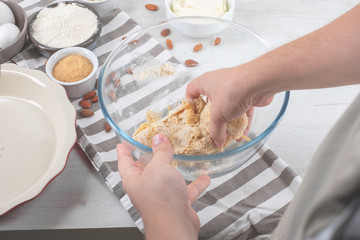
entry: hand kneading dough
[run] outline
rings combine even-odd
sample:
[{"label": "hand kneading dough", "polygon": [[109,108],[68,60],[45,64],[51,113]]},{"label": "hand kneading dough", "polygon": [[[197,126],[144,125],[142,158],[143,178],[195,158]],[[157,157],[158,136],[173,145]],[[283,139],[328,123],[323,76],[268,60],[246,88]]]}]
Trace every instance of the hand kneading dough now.
[{"label": "hand kneading dough", "polygon": [[[188,155],[193,155],[212,154],[220,152],[224,150],[224,148],[216,148],[209,134],[210,114],[210,102],[206,103],[201,96],[199,98],[192,100],[187,99],[183,100],[181,105],[170,111],[166,117],[160,119],[160,114],[152,111],[148,111],[145,123],[141,124],[133,135],[134,139],[139,142],[152,148],[152,138],[158,133],[162,133],[168,138],[172,145],[175,154]],[[224,147],[225,147],[231,142],[240,138],[247,126],[248,119],[245,113],[239,118],[228,123],[227,130],[227,141]]]}]

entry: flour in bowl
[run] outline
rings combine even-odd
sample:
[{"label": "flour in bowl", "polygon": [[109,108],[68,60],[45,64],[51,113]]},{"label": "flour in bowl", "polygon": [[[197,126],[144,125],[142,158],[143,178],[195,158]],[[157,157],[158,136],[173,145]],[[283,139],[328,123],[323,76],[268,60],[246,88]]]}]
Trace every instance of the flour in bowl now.
[{"label": "flour in bowl", "polygon": [[63,48],[77,45],[85,41],[91,37],[97,29],[98,21],[97,16],[91,11],[74,3],[64,4],[66,3],[60,3],[54,7],[46,7],[39,12],[32,26],[32,33],[34,38],[39,42],[49,47],[58,48]]}]

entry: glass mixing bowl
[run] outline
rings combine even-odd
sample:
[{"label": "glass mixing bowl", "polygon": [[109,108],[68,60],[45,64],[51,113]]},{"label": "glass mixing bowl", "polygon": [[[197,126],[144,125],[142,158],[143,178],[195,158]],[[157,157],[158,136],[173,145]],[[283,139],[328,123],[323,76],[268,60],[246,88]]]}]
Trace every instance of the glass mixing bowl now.
[{"label": "glass mixing bowl", "polygon": [[[270,48],[266,41],[250,30],[238,24],[221,19],[205,17],[182,17],[169,19],[159,24],[147,27],[133,33],[120,42],[108,57],[101,70],[98,87],[98,92],[100,107],[106,119],[122,142],[126,145],[133,154],[134,158],[146,164],[152,159],[152,149],[134,140],[132,136],[140,124],[144,122],[147,110],[158,111],[165,115],[185,98],[186,86],[191,80],[205,72],[221,68],[230,67],[245,63],[267,52]],[[202,174],[206,174],[212,177],[221,176],[237,168],[249,160],[264,144],[283,116],[289,100],[289,92],[283,92],[276,95],[271,104],[265,107],[256,108],[249,135],[252,140],[248,142],[244,141],[231,143],[224,152],[208,155],[173,155],[173,162],[177,169],[189,181]],[[186,33],[186,30],[217,24],[221,31],[202,38],[194,38]],[[189,59],[195,60],[198,64],[194,66],[188,66],[184,63]],[[202,43],[202,49],[197,52],[193,51],[194,45]],[[171,33],[165,37],[164,29],[169,29]],[[218,36],[221,40],[220,44],[216,45],[215,40]],[[172,49],[169,49],[169,42],[169,38],[172,43]]]}]

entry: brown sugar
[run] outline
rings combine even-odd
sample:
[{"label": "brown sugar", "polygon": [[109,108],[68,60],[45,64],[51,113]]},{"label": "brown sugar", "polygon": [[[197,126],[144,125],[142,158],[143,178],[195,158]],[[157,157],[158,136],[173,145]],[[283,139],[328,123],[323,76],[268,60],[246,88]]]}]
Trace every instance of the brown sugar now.
[{"label": "brown sugar", "polygon": [[81,80],[85,78],[92,72],[93,68],[93,66],[89,59],[83,56],[74,54],[66,57],[58,61],[53,69],[52,73],[53,77],[60,81],[65,82],[75,82]]}]

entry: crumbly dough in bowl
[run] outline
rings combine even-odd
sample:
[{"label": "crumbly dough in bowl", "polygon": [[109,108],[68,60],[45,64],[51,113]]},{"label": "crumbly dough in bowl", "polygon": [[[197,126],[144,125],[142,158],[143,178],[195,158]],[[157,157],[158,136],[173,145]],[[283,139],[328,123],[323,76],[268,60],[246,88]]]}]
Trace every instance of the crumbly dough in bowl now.
[{"label": "crumbly dough in bowl", "polygon": [[195,155],[212,154],[222,152],[229,143],[240,138],[247,127],[248,121],[247,115],[243,114],[240,118],[235,119],[228,123],[227,130],[227,142],[223,148],[219,148],[215,147],[214,143],[209,134],[210,114],[210,102],[205,102],[202,97],[192,100],[188,99],[182,100],[182,103],[174,109],[168,112],[168,115],[161,119],[160,114],[152,111],[147,111],[146,122],[141,124],[133,135],[134,139],[139,142],[150,147],[152,146],[152,139],[157,133],[161,133],[167,136],[173,148],[174,154],[187,155]]}]

